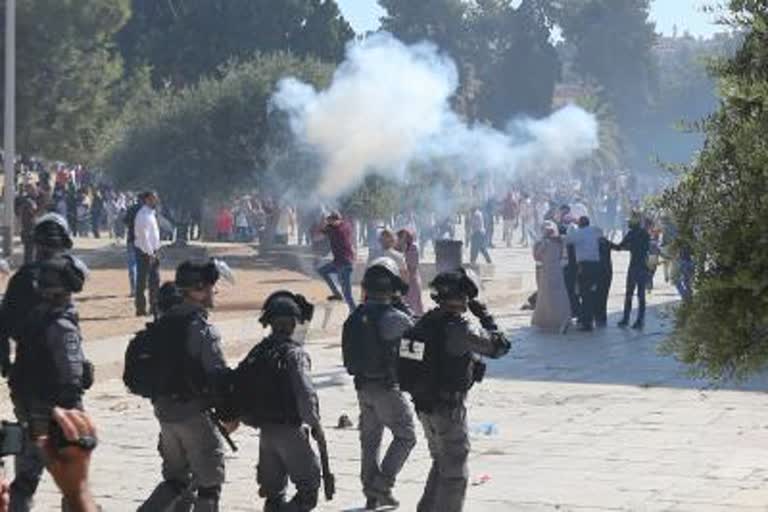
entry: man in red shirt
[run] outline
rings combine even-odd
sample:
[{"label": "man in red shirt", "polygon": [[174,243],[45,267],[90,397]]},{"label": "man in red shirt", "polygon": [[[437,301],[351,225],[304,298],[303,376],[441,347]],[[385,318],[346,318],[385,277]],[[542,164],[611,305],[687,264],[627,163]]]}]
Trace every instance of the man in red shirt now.
[{"label": "man in red shirt", "polygon": [[519,206],[511,191],[510,191],[504,201],[502,210],[504,235],[504,239],[508,248],[512,245],[514,231],[516,230],[518,226]]},{"label": "man in red shirt", "polygon": [[[334,260],[322,266],[317,270],[325,280],[333,294],[327,300],[335,301],[345,300],[351,312],[355,309],[355,303],[352,295],[351,280],[355,258],[355,254],[353,246],[353,231],[351,225],[343,219],[340,213],[335,211],[328,215],[326,225],[322,232],[328,237]],[[331,277],[332,273],[337,275],[342,289],[341,293]]]}]

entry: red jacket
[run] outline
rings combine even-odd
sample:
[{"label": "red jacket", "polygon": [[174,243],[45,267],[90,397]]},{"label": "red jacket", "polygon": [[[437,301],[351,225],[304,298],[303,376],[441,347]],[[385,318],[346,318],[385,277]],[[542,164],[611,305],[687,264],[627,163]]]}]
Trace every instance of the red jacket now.
[{"label": "red jacket", "polygon": [[338,226],[329,225],[323,230],[329,239],[332,253],[334,258],[334,263],[338,266],[352,265],[355,260],[355,254],[353,246],[353,235],[351,225],[346,221],[342,221]]}]

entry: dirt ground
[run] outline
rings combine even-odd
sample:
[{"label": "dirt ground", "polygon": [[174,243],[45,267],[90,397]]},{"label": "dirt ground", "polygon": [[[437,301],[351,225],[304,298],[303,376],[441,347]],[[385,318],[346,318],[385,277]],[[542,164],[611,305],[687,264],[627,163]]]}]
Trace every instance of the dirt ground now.
[{"label": "dirt ground", "polygon": [[[304,294],[314,302],[324,301],[328,294],[327,286],[317,277],[312,277],[311,259],[297,249],[260,256],[257,250],[251,246],[239,244],[209,244],[204,246],[193,245],[185,249],[164,248],[161,277],[164,281],[173,279],[175,266],[184,259],[211,256],[221,257],[233,268],[237,282],[234,287],[225,283],[220,284],[216,307],[212,315],[213,321],[257,315],[265,298],[275,290],[288,288],[292,291]],[[136,318],[133,299],[129,297],[129,286],[124,245],[102,240],[77,239],[75,254],[85,261],[91,271],[84,292],[76,297],[81,319],[81,327],[86,342],[131,333],[141,328],[149,318]]]},{"label": "dirt ground", "polygon": [[[203,260],[210,257],[222,258],[234,271],[236,282],[234,286],[221,282],[211,318],[214,323],[224,320],[257,316],[264,300],[274,291],[285,289],[304,294],[313,304],[322,305],[330,292],[315,270],[316,264],[308,248],[292,246],[273,250],[268,253],[260,253],[258,247],[245,244],[191,244],[186,248],[164,247],[161,254],[161,280],[173,280],[176,265],[187,259]],[[84,292],[76,296],[82,331],[86,342],[130,334],[142,328],[149,318],[137,318],[129,286],[124,243],[105,239],[77,238],[74,253],[86,263],[91,271]],[[504,251],[493,255],[502,259],[501,265],[487,266],[477,270],[483,277],[484,286],[483,295],[490,306],[505,306],[511,303],[522,304],[525,298],[520,272],[507,272],[506,258],[511,256]],[[20,247],[16,250],[12,268],[19,268]],[[433,262],[433,254],[430,250],[423,263]],[[361,297],[359,286],[353,289],[354,297]],[[357,256],[363,262],[368,254],[364,252]],[[425,304],[431,304],[425,292]],[[0,289],[5,289],[5,282],[0,282]]]}]

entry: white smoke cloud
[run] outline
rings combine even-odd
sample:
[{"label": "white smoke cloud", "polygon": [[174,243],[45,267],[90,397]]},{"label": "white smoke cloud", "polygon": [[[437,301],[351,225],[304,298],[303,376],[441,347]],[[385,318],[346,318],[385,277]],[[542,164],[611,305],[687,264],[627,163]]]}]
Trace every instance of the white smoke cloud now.
[{"label": "white smoke cloud", "polygon": [[327,90],[317,91],[311,86],[292,78],[282,80],[272,100],[273,106],[289,114],[293,132],[298,139],[314,148],[323,158],[323,170],[317,193],[323,199],[334,199],[356,186],[371,172],[399,178],[407,166],[414,161],[451,158],[460,167],[475,173],[487,171],[513,173],[522,165],[533,165],[543,168],[566,168],[598,148],[598,126],[594,116],[575,106],[568,106],[541,120],[519,119],[511,122],[507,131],[503,132],[481,125],[470,127],[451,109],[449,100],[460,86],[456,64],[430,43],[407,46],[388,34],[378,34],[348,46],[346,59],[336,71],[331,85]]}]

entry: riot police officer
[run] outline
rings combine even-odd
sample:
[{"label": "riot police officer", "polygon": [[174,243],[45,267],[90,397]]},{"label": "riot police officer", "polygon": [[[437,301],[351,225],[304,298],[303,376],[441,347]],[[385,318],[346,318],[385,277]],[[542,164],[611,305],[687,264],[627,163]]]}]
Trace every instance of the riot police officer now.
[{"label": "riot police officer", "polygon": [[[417,508],[417,512],[462,512],[468,481],[467,462],[470,448],[465,403],[467,395],[473,384],[482,380],[485,369],[480,356],[499,358],[509,353],[510,344],[497,327],[486,307],[477,300],[479,286],[476,278],[470,271],[458,270],[439,274],[430,285],[437,307],[421,318],[413,329],[406,333],[400,361],[400,384],[411,394],[428,443],[428,447],[433,461],[424,492]],[[471,324],[465,314],[468,310],[479,319],[481,326]]]},{"label": "riot police officer", "polygon": [[[320,463],[310,444],[309,434],[316,438],[321,446],[325,447],[325,435],[320,422],[319,401],[311,379],[311,362],[300,338],[295,335],[297,325],[310,322],[314,308],[303,296],[286,291],[280,291],[271,295],[265,302],[260,322],[271,329],[270,335],[252,349],[235,371],[235,389],[241,420],[247,425],[261,430],[257,480],[260,487],[259,494],[266,499],[264,512],[304,512],[312,510],[317,506],[321,477]],[[287,503],[286,498],[288,479],[295,485],[296,495]]]},{"label": "riot police officer", "polygon": [[56,256],[65,254],[71,249],[73,244],[69,227],[65,219],[57,214],[51,213],[43,216],[37,221],[32,235],[36,260],[30,263],[26,263],[10,278],[0,311],[0,372],[6,377],[10,369],[10,338],[18,341],[24,330],[28,312],[32,310],[40,299],[34,288],[35,277],[40,262],[48,260]]},{"label": "riot police officer", "polygon": [[[162,327],[159,331],[164,346],[168,351],[157,357],[169,357],[167,379],[153,399],[155,414],[160,423],[160,440],[158,448],[163,461],[163,480],[139,510],[148,511],[166,510],[175,505],[177,510],[189,500],[196,512],[218,511],[220,496],[225,477],[224,451],[221,437],[209,412],[217,398],[218,381],[227,371],[219,333],[209,321],[207,311],[214,306],[215,287],[220,275],[215,262],[199,263],[186,261],[176,269],[175,283],[184,301],[173,306],[157,320]],[[233,430],[236,425],[228,423],[227,428]]]},{"label": "riot police officer", "polygon": [[[84,357],[77,313],[71,299],[73,294],[81,291],[88,271],[80,261],[70,255],[57,255],[36,263],[26,278],[34,291],[34,306],[17,326],[13,337],[18,341],[15,361],[10,373],[9,385],[16,415],[19,421],[27,427],[31,440],[47,435],[53,408],[82,409],[82,395],[93,384],[93,368]],[[29,442],[15,461],[16,475],[11,487],[10,511],[29,511],[32,506],[32,498],[37,488],[44,466],[41,453],[34,442]]]},{"label": "riot police officer", "polygon": [[[345,368],[354,378],[360,410],[361,477],[367,510],[374,510],[379,507],[398,507],[399,505],[392,492],[397,476],[403,467],[416,443],[416,438],[413,409],[399,387],[397,367],[402,334],[413,326],[413,320],[393,303],[395,298],[407,293],[407,285],[400,276],[400,271],[391,259],[384,257],[373,261],[364,275],[362,284],[365,294],[365,302],[357,308],[344,324],[342,343]],[[392,432],[392,441],[383,459],[378,461],[385,427]]]}]

